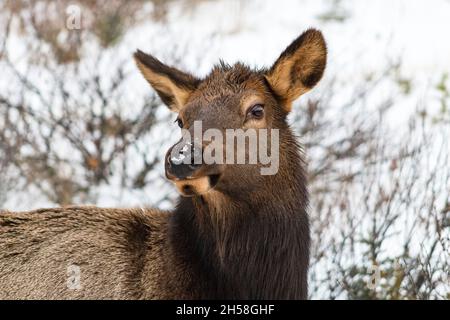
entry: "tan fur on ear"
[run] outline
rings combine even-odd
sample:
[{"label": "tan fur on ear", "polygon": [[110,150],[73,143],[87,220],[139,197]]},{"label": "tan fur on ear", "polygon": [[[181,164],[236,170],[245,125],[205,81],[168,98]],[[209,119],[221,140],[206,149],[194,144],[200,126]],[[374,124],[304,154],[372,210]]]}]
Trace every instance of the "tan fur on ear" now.
[{"label": "tan fur on ear", "polygon": [[138,60],[136,60],[136,64],[144,77],[153,87],[157,91],[168,93],[168,92],[172,93],[175,100],[173,104],[169,105],[169,108],[175,111],[180,111],[180,107],[185,105],[190,95],[190,92],[186,90],[176,86],[172,81],[165,76],[154,72]]},{"label": "tan fur on ear", "polygon": [[273,89],[284,101],[284,106],[289,112],[291,109],[291,105],[294,100],[314,87],[321,78],[325,69],[327,52],[325,42],[320,31],[310,29],[297,38],[280,56],[266,75],[267,80]]},{"label": "tan fur on ear", "polygon": [[151,55],[148,55],[138,50],[134,55],[134,57],[137,66],[146,80],[147,80],[156,91],[165,104],[173,111],[178,112],[184,107],[193,91],[194,91],[198,84],[199,80],[188,74],[166,65],[162,63]]}]

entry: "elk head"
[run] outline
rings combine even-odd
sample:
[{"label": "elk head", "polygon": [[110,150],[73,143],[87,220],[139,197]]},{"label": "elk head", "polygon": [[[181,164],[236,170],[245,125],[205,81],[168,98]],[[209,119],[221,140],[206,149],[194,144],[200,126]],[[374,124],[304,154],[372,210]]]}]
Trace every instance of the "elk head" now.
[{"label": "elk head", "polygon": [[[323,75],[326,63],[326,44],[320,31],[309,29],[291,43],[269,69],[253,70],[242,64],[238,63],[232,66],[221,63],[213,68],[210,74],[202,79],[164,64],[152,56],[139,51],[134,54],[137,65],[145,78],[152,86],[169,109],[178,114],[176,121],[183,133],[180,141],[167,152],[165,160],[166,177],[174,182],[183,196],[203,195],[213,190],[222,193],[237,194],[250,190],[254,193],[269,183],[262,170],[269,165],[259,157],[255,157],[255,152],[285,158],[287,154],[298,154],[296,144],[286,120],[293,101],[316,85]],[[236,133],[243,134],[245,150],[241,150],[235,142],[243,137]],[[249,145],[256,142],[258,148],[252,150]],[[235,134],[234,138],[226,139],[231,131]],[[227,155],[234,153],[233,159],[227,159]],[[280,139],[279,144],[273,140],[275,136]],[[280,165],[289,166],[283,159]],[[289,169],[285,167],[283,173],[288,174]],[[244,161],[238,161],[239,153]],[[262,133],[267,135],[264,143]],[[277,169],[271,173],[277,175]],[[271,163],[275,168],[278,164]],[[200,134],[200,139],[195,138]],[[218,138],[222,134],[222,140]]]}]

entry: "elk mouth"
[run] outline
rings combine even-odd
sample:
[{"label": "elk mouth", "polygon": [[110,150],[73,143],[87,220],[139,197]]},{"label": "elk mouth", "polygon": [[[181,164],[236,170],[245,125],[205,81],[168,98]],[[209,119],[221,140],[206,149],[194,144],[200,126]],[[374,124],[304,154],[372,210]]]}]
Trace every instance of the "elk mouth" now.
[{"label": "elk mouth", "polygon": [[212,190],[218,183],[222,174],[210,174],[212,175],[207,175],[199,177],[188,178],[180,180],[172,180],[176,186],[181,195],[186,197],[190,197],[198,195],[202,195]]}]

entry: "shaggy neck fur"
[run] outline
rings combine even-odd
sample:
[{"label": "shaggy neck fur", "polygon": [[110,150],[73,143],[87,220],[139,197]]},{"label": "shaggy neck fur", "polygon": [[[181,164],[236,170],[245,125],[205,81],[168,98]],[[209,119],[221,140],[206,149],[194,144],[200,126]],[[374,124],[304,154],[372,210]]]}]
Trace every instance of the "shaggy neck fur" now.
[{"label": "shaggy neck fur", "polygon": [[[309,261],[309,228],[306,210],[307,204],[307,194],[304,170],[298,146],[289,129],[280,131],[286,135],[280,139],[287,142],[280,148],[280,171],[275,176],[265,176],[264,186],[256,192],[244,192],[240,190],[239,194],[232,194],[218,191],[209,193],[204,197],[181,198],[171,220],[169,235],[172,246],[179,257],[190,267],[193,278],[190,290],[199,294],[199,298],[216,299],[307,299],[307,273]],[[288,150],[283,150],[283,146],[290,146]]]}]

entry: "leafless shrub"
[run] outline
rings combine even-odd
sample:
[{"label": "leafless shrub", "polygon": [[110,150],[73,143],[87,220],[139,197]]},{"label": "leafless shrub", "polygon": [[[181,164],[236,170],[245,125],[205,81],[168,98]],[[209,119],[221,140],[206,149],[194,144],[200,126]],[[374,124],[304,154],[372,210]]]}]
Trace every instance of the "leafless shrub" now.
[{"label": "leafless shrub", "polygon": [[[364,90],[356,92],[349,102],[338,106],[329,105],[336,90],[332,84],[325,91],[329,94],[300,107],[296,119],[308,153],[311,157],[309,169],[313,247],[311,282],[311,295],[316,298],[387,299],[416,299],[447,298],[450,287],[448,276],[450,267],[449,244],[449,231],[450,150],[447,138],[450,132],[448,126],[436,124],[419,112],[411,117],[408,129],[401,133],[394,133],[388,129],[386,116],[395,104],[395,100],[388,98],[370,111],[365,101],[377,84],[376,80],[364,83]],[[335,112],[330,115],[330,108]]]},{"label": "leafless shrub", "polygon": [[[153,169],[156,159],[139,149],[138,142],[150,132],[155,122],[155,113],[159,103],[153,95],[143,99],[126,99],[131,96],[127,85],[128,73],[126,67],[131,65],[131,56],[128,62],[116,61],[114,68],[106,75],[101,73],[99,66],[112,63],[110,56],[102,50],[87,59],[70,59],[56,63],[49,61],[42,63],[36,60],[43,48],[66,29],[58,21],[52,21],[53,16],[34,14],[50,6],[56,6],[55,19],[59,19],[58,14],[68,2],[64,1],[35,3],[26,1],[4,3],[10,14],[3,13],[8,19],[2,21],[6,36],[1,47],[0,63],[4,76],[9,82],[0,94],[0,163],[2,171],[2,196],[6,197],[7,190],[14,190],[6,182],[10,172],[17,171],[21,185],[37,187],[51,203],[63,204],[85,201],[96,202],[91,189],[96,186],[109,183],[109,179],[120,171],[120,183],[131,188],[142,188],[146,181],[147,174]],[[29,19],[35,38],[23,37],[22,44],[33,50],[24,58],[26,66],[21,68],[11,61],[11,53],[6,48],[14,15]],[[88,29],[72,32],[79,36],[73,47],[80,48],[98,28],[92,25],[92,30]],[[84,5],[91,5],[93,13],[101,1],[82,1]],[[129,9],[143,1],[129,2],[116,2]],[[135,156],[132,164],[128,159],[130,150]],[[50,21],[40,21],[38,17],[45,17]],[[67,53],[74,51],[68,46]],[[128,16],[120,11],[121,16]],[[131,174],[128,165],[133,169]]]},{"label": "leafless shrub", "polygon": [[[7,96],[0,95],[0,115],[4,119],[1,134],[4,147],[14,156],[10,159],[29,183],[35,184],[51,201],[60,204],[74,203],[74,196],[88,195],[91,186],[107,183],[118,164],[125,173],[129,164],[123,157],[132,146],[150,130],[155,122],[155,112],[160,103],[152,96],[132,107],[135,112],[128,112],[131,108],[122,98],[125,94],[126,75],[122,67],[118,67],[111,76],[109,85],[102,83],[100,74],[94,69],[83,78],[77,77],[68,69],[61,70],[61,66],[54,70],[46,69],[47,80],[45,89],[37,87],[27,74],[22,74],[9,64],[10,70],[22,86],[21,91],[27,93],[16,101]],[[154,160],[148,160],[143,153],[144,168],[134,177],[123,177],[123,183],[133,184],[142,187],[148,172],[153,168]],[[79,168],[84,168],[80,173]]]},{"label": "leafless shrub", "polygon": [[[166,7],[169,1],[153,0],[134,0],[130,1],[118,0],[78,0],[74,1],[64,0],[50,1],[6,0],[0,4],[0,8],[5,16],[14,17],[20,28],[23,38],[28,36],[39,41],[38,43],[34,42],[30,48],[34,54],[34,62],[43,64],[55,60],[61,64],[77,62],[82,58],[82,54],[86,40],[95,38],[103,48],[111,47],[118,43],[127,29],[145,19],[151,17],[161,19],[166,15]],[[69,31],[67,24],[71,14],[70,8],[78,8],[73,14],[79,14],[80,27]],[[151,8],[145,7],[149,3],[153,4]],[[49,48],[52,53],[50,57],[48,53]]]}]

